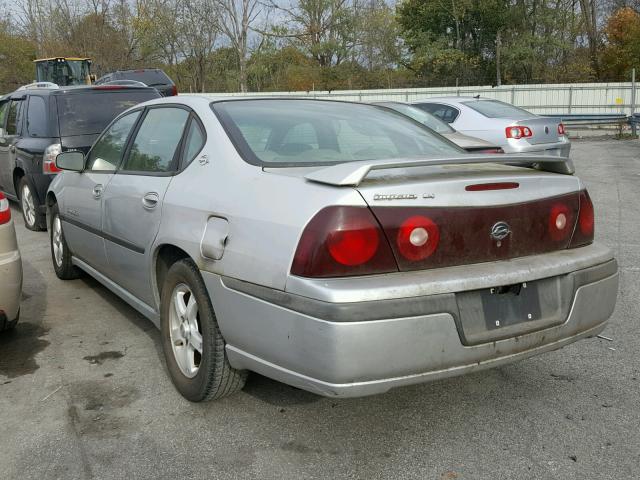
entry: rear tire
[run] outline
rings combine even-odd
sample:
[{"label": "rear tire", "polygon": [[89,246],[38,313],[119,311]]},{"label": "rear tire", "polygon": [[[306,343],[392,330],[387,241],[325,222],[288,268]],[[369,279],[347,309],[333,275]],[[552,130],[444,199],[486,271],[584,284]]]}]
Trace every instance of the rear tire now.
[{"label": "rear tire", "polygon": [[41,231],[46,229],[46,216],[39,212],[39,207],[36,203],[36,199],[32,189],[24,175],[20,180],[18,186],[18,195],[24,223],[26,228],[33,231]]},{"label": "rear tire", "polygon": [[49,227],[50,235],[50,246],[52,261],[55,273],[59,279],[66,280],[78,279],[81,275],[81,271],[72,264],[72,256],[65,239],[59,214],[58,205],[54,204],[50,210],[51,223]]},{"label": "rear tire", "polygon": [[15,319],[10,321],[5,319],[0,319],[0,332],[5,331],[13,330],[17,325],[19,320],[20,312],[19,310],[18,313]]},{"label": "rear tire", "polygon": [[167,365],[172,382],[178,391],[187,399],[193,402],[197,402],[221,398],[232,394],[242,389],[246,380],[247,372],[233,369],[228,361],[225,346],[208,293],[197,267],[191,260],[184,259],[174,263],[167,273],[162,290],[161,301],[161,329],[162,343]]}]

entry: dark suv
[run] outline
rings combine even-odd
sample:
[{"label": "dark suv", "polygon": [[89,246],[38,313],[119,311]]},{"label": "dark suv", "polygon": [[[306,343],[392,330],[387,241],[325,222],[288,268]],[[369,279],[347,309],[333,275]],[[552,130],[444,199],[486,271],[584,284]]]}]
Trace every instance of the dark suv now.
[{"label": "dark suv", "polygon": [[96,81],[96,85],[102,85],[117,84],[126,80],[140,82],[150,87],[154,87],[160,92],[162,96],[172,96],[177,95],[177,87],[171,79],[163,70],[152,68],[144,68],[146,69],[125,70],[121,70],[109,73],[101,77]]},{"label": "dark suv", "polygon": [[64,150],[80,150],[86,153],[102,130],[121,112],[141,102],[161,97],[153,87],[99,86],[57,87],[52,84],[35,84],[20,89],[13,93],[0,98],[0,190],[9,198],[20,202],[26,227],[32,230],[46,230],[46,217],[45,196],[53,175],[59,172],[55,164],[55,157]]}]

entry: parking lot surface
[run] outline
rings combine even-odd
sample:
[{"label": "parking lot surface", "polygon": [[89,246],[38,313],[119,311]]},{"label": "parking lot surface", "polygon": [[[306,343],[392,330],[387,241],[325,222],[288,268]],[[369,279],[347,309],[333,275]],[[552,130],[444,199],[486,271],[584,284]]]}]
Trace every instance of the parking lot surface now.
[{"label": "parking lot surface", "polygon": [[507,366],[470,375],[392,391],[381,396],[344,400],[326,399],[253,374],[241,394],[210,403],[190,404],[177,393],[165,372],[159,334],[151,323],[88,276],[70,283],[57,280],[51,265],[48,234],[26,231],[17,209],[13,211],[24,261],[25,282],[21,321],[16,331],[0,337],[0,479],[226,478],[501,479],[638,479],[640,461],[640,141],[589,141],[574,143],[572,154],[578,173],[587,185],[596,208],[596,238],[614,250],[620,265],[620,289],[616,311],[603,335],[613,340],[591,338],[557,351]]}]

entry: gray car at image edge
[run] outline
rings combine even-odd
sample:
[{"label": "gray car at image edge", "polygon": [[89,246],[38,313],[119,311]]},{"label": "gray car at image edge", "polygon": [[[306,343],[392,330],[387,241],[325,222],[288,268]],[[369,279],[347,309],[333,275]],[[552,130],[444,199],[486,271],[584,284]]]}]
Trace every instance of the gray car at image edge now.
[{"label": "gray car at image edge", "polygon": [[47,199],[53,266],[60,279],[71,279],[86,271],[158,325],[169,374],[178,391],[191,402],[219,398],[243,388],[249,370],[324,396],[349,397],[383,393],[389,389],[493,367],[559,348],[602,331],[615,306],[618,284],[618,267],[610,249],[593,242],[595,210],[569,159],[545,156],[471,155],[411,119],[372,105],[320,100],[271,98],[213,99],[202,95],[147,101],[114,119],[86,155],[70,151],[57,156],[56,165],[66,171],[53,181]]}]

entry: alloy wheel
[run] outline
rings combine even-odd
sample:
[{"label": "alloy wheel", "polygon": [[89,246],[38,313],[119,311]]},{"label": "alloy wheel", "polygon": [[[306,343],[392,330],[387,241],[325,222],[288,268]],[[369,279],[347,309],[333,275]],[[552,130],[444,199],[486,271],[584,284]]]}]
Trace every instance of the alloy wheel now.
[{"label": "alloy wheel", "polygon": [[198,311],[198,305],[194,294],[188,285],[181,283],[176,285],[171,294],[171,301],[169,313],[170,340],[175,360],[182,374],[189,378],[195,377],[198,372],[203,352],[203,343]]},{"label": "alloy wheel", "polygon": [[57,214],[53,221],[52,228],[53,226],[52,237],[52,243],[54,259],[58,267],[62,267],[63,257],[63,252],[62,231],[60,218]]},{"label": "alloy wheel", "polygon": [[32,194],[28,185],[24,185],[22,190],[21,201],[22,208],[25,219],[29,226],[34,226],[36,219],[36,210]]}]

